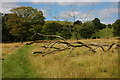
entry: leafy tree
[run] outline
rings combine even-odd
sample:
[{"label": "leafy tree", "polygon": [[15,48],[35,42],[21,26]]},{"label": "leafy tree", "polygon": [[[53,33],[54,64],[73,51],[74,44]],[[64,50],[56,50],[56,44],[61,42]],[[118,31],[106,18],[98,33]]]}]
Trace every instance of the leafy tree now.
[{"label": "leafy tree", "polygon": [[[0,13],[0,39],[2,39],[2,21],[3,15],[4,14]],[[3,41],[1,40],[0,40],[1,43]]]},{"label": "leafy tree", "polygon": [[101,24],[101,28],[99,29],[103,29],[106,28],[106,25],[102,23]]},{"label": "leafy tree", "polygon": [[10,37],[8,28],[5,26],[5,19],[6,15],[2,15],[2,13],[0,17],[1,17],[1,22],[2,20],[0,28],[1,26],[2,29],[2,42],[9,41],[10,41],[9,37]]},{"label": "leafy tree", "polygon": [[78,35],[79,27],[83,24],[81,23],[83,22],[78,20],[74,22],[73,25],[72,32],[75,34],[71,36],[74,38],[78,38],[79,36],[78,37],[79,33]]},{"label": "leafy tree", "polygon": [[58,33],[56,34],[66,39],[70,39],[72,36],[72,34],[66,29],[63,30],[62,29],[60,33]]},{"label": "leafy tree", "polygon": [[2,42],[6,42],[15,41],[15,37],[11,35],[10,30],[10,29],[11,28],[7,27],[6,22],[8,14],[2,14],[1,17],[1,26],[2,38],[1,37],[2,41]]},{"label": "leafy tree", "polygon": [[60,31],[59,31],[58,35],[61,36],[66,39],[70,39],[72,36],[72,30],[73,26],[69,24],[63,24]]},{"label": "leafy tree", "polygon": [[[71,24],[68,22],[62,23],[64,22],[59,23],[61,22],[51,22],[53,23],[49,23],[45,24],[42,31],[43,31],[43,34],[56,35],[58,35],[66,39],[70,39],[72,35],[71,32],[73,27],[72,24]],[[50,38],[48,39],[52,39],[54,38]]]},{"label": "leafy tree", "polygon": [[94,29],[98,31],[99,30],[107,27],[106,26],[106,25],[101,23],[100,20],[101,19],[95,18],[92,22],[94,25]]},{"label": "leafy tree", "polygon": [[42,32],[45,34],[50,34],[48,35],[52,34],[50,35],[55,35],[57,31],[58,33],[62,27],[63,26],[58,23],[52,22],[53,23],[48,23],[43,26]]},{"label": "leafy tree", "polygon": [[18,17],[16,14],[10,13],[12,14],[7,14],[6,16],[5,27],[10,31],[8,32],[17,38],[17,39],[21,39],[22,42],[24,37],[25,38],[27,34],[26,33],[28,30],[29,24],[26,28],[25,24],[26,25],[28,24],[23,22],[25,21],[21,19],[23,18]]},{"label": "leafy tree", "polygon": [[[62,27],[62,25],[58,23],[54,22],[50,23],[47,23],[43,26],[42,31],[43,34],[50,35],[55,35],[61,31]],[[52,39],[54,38],[50,38],[48,39]]]},{"label": "leafy tree", "polygon": [[23,40],[27,40],[31,35],[29,34],[31,34],[35,31],[36,32],[41,32],[42,27],[44,24],[44,19],[45,19],[43,15],[42,11],[38,11],[37,9],[33,9],[32,7],[20,7],[16,8],[9,10],[13,13],[8,14],[7,17],[6,24],[8,28],[9,26],[10,32],[11,34],[17,37],[17,39],[21,39],[22,44],[23,42]]},{"label": "leafy tree", "polygon": [[91,37],[93,34],[94,32],[95,34],[94,26],[92,22],[89,21],[84,23],[79,27],[79,33],[82,37],[86,39]]},{"label": "leafy tree", "polygon": [[73,25],[81,25],[82,23],[83,22],[78,20],[74,22]]},{"label": "leafy tree", "polygon": [[120,19],[119,19],[115,21],[112,25],[114,29],[113,34],[115,36],[120,36]]},{"label": "leafy tree", "polygon": [[109,27],[107,28],[113,28],[111,24],[106,25]]}]

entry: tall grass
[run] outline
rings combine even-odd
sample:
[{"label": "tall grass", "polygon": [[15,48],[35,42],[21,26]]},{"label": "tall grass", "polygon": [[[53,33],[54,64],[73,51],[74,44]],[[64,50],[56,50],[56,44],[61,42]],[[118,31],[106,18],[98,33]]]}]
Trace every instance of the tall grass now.
[{"label": "tall grass", "polygon": [[[42,57],[39,55],[37,56],[29,55],[29,60],[30,58],[31,63],[34,67],[36,70],[36,74],[38,78],[117,78],[118,76],[118,55],[117,50],[113,49],[110,51],[104,52],[100,49],[97,50],[97,53],[92,53],[85,55],[83,54],[87,49],[84,47],[80,48],[77,48],[73,51],[71,55],[72,57],[67,56],[67,55],[69,52],[69,50],[64,51],[55,53],[50,55],[44,56],[46,57]],[[110,40],[92,40],[86,40],[82,42],[89,43],[94,42],[99,43],[104,42],[112,44],[111,43],[114,41]],[[34,47],[32,51],[41,51],[40,45],[44,45],[42,44],[33,44]]]},{"label": "tall grass", "polygon": [[[37,43],[30,46],[25,46],[20,48],[15,52],[14,53],[7,56],[7,57],[3,62],[3,78],[117,78],[118,76],[118,53],[116,49],[114,49],[114,46],[110,51],[104,52],[100,49],[97,49],[97,53],[92,53],[84,55],[83,53],[87,50],[85,47],[79,48],[75,48],[71,54],[71,57],[66,55],[68,54],[70,50],[66,50],[64,51],[58,52],[48,55],[44,56],[46,57],[41,57],[41,55],[32,55],[30,54],[34,51],[39,51],[43,50],[40,46],[45,44],[43,43]],[[95,40],[90,39],[86,40],[82,40],[82,42],[87,43],[105,43],[110,44],[114,42],[117,43],[117,40],[113,39],[97,39]],[[58,46],[60,45],[55,45]],[[72,40],[71,41],[72,43]]]},{"label": "tall grass", "polygon": [[45,57],[38,56],[34,57],[32,56],[31,60],[32,62],[31,64],[35,67],[37,71],[36,75],[40,78],[117,78],[118,76],[118,65],[117,54],[115,54],[109,53],[101,55],[97,53],[98,54],[86,55],[81,55],[73,57],[69,57],[61,55],[62,54],[56,55],[58,54],[54,55],[49,55]]}]

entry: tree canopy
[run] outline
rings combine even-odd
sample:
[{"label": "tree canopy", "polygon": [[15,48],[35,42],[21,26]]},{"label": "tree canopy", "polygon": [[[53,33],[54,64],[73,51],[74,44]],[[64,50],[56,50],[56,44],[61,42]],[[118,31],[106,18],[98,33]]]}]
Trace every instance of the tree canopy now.
[{"label": "tree canopy", "polygon": [[115,21],[112,25],[114,29],[113,33],[115,37],[116,36],[120,36],[120,19],[119,19]]},{"label": "tree canopy", "polygon": [[95,34],[94,26],[91,21],[89,21],[84,23],[83,23],[79,29],[79,33],[82,37],[86,39],[91,37],[94,32]]},{"label": "tree canopy", "polygon": [[12,13],[4,15],[6,16],[6,23],[5,23],[8,28],[10,29],[10,33],[15,36],[19,39],[21,39],[21,41],[26,40],[30,35],[31,37],[30,32],[31,34],[35,31],[36,32],[41,32],[42,26],[44,25],[44,21],[45,17],[43,15],[42,11],[36,10],[38,9],[34,9],[31,7],[17,7],[19,8],[15,8],[10,10]]},{"label": "tree canopy", "polygon": [[95,18],[96,19],[92,20],[93,25],[94,23],[94,28],[95,30],[99,30],[107,27],[106,26],[106,25],[101,23],[100,20],[101,19]]}]

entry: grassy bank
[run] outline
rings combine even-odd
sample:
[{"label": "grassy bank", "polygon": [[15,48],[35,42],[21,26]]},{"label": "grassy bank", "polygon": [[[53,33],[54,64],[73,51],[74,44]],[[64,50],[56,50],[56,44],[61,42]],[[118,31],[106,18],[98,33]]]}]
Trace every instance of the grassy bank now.
[{"label": "grassy bank", "polygon": [[27,78],[34,77],[34,75],[32,73],[33,70],[31,69],[31,65],[28,59],[28,54],[30,51],[32,47],[30,46],[25,46],[23,47],[22,47],[15,51],[13,54],[7,55],[7,57],[2,63],[2,77],[5,78]]},{"label": "grassy bank", "polygon": [[107,28],[100,30],[100,31],[95,33],[95,34],[92,35],[92,37],[96,37],[95,36],[97,37],[104,38],[109,38],[113,37],[113,29],[109,28]]}]

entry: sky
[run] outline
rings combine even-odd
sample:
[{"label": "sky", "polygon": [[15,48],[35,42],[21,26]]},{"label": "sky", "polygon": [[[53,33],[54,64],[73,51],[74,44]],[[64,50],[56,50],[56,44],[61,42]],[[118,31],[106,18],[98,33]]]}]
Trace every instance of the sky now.
[{"label": "sky", "polygon": [[16,0],[8,1],[10,0],[5,0],[1,2],[0,3],[1,4],[2,4],[0,7],[0,12],[6,13],[10,13],[10,9],[22,6],[27,6],[35,8],[42,11],[46,19],[45,19],[46,21],[51,20],[58,20],[67,21],[65,20],[72,21],[79,20],[83,22],[88,21],[90,21],[94,19],[94,18],[98,18],[100,19],[102,23],[107,24],[111,24],[115,22],[117,18],[118,19],[119,19],[118,16],[118,0],[109,0],[109,2],[104,0],[105,1],[101,0],[84,0],[84,3],[83,0],[79,1],[80,0],[66,0],[66,2],[65,2],[61,0],[56,1],[56,0],[49,1],[47,0],[42,1],[38,0],[28,0],[30,1],[24,0],[25,1]]}]

